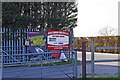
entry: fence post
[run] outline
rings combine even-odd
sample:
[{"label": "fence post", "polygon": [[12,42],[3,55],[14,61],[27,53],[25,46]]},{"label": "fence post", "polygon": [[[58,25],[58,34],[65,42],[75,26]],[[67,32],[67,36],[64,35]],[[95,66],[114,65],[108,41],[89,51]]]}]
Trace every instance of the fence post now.
[{"label": "fence post", "polygon": [[70,46],[69,44],[70,48],[69,58],[71,58],[70,54],[73,52],[74,48],[74,37],[73,28],[70,28],[70,36],[69,40]]},{"label": "fence post", "polygon": [[86,41],[82,42],[82,80],[86,80],[86,42],[84,42]]},{"label": "fence post", "polygon": [[92,41],[91,44],[91,76],[92,80],[94,80],[94,41]]},{"label": "fence post", "polygon": [[72,52],[73,56],[73,67],[74,65],[73,70],[74,78],[77,78],[77,51],[74,51]]},{"label": "fence post", "polygon": [[[2,79],[3,75],[2,76],[3,66],[3,59],[2,46],[2,27],[0,25],[0,80]],[[1,6],[1,1],[0,4]]]}]

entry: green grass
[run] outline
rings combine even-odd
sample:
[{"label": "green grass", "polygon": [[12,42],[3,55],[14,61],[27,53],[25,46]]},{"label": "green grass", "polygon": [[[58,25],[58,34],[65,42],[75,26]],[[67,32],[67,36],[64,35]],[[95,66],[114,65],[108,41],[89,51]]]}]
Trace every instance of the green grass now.
[{"label": "green grass", "polygon": [[[56,65],[61,65],[72,64],[72,60],[66,61],[66,62],[59,60],[61,61],[52,62]],[[19,65],[8,65],[4,67],[25,67],[29,65],[29,63],[25,63],[25,65],[17,64]],[[39,63],[35,63],[30,66],[32,67],[37,67],[42,65],[38,62]],[[49,61],[49,63],[43,63],[42,66],[53,66],[53,63],[52,65]],[[81,61],[77,61],[79,65],[79,63]]]},{"label": "green grass", "polygon": [[[120,76],[118,77],[95,77],[94,80],[120,80]],[[92,80],[91,77],[87,77],[87,79],[85,80]],[[77,78],[79,79],[74,79],[77,80],[82,80],[82,78]]]},{"label": "green grass", "polygon": [[[64,62],[64,61],[52,62],[57,65],[61,65],[72,64],[72,60],[71,60]],[[42,66],[53,66],[53,64],[49,63],[43,63]],[[34,64],[30,67],[40,66],[40,64],[38,63]],[[80,62],[79,60],[78,63]]]}]

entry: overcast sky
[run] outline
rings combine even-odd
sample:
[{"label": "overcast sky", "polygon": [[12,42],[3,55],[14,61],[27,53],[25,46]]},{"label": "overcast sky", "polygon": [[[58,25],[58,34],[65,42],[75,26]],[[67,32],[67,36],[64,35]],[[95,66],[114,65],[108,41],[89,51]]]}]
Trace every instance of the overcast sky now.
[{"label": "overcast sky", "polygon": [[98,36],[98,31],[104,27],[108,26],[113,27],[113,28],[118,29],[118,3],[120,0],[78,0],[78,25],[74,30],[74,36],[77,37],[85,37],[94,36]]}]

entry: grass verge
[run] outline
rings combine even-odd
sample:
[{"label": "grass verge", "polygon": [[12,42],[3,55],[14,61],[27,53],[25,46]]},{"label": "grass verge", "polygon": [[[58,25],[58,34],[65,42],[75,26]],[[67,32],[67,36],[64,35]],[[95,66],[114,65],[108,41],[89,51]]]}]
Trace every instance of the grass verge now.
[{"label": "grass verge", "polygon": [[[117,77],[95,77],[94,80],[120,80],[120,76],[115,76]],[[87,79],[85,80],[92,80],[91,77],[87,77]],[[82,78],[77,78],[79,79],[74,79],[77,80],[82,80]]]},{"label": "grass verge", "polygon": [[[58,61],[57,61],[52,62],[56,65],[61,65],[72,64],[72,60],[69,60],[65,62],[60,60]],[[26,62],[24,65],[19,64],[17,65],[9,65],[3,67],[26,67],[30,64]],[[44,66],[52,66],[54,65],[49,62],[45,62],[41,65]],[[39,62],[32,64],[31,67],[37,67],[41,66],[40,62]],[[77,61],[79,65],[79,63],[81,61]]]}]

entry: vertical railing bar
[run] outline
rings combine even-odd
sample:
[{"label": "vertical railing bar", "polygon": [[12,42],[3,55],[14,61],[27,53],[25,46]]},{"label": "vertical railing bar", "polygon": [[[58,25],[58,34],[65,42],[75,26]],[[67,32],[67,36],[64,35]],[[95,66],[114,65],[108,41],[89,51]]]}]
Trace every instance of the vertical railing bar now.
[{"label": "vertical railing bar", "polygon": [[[9,39],[8,39],[8,45],[7,46],[11,46],[11,42],[10,42],[11,41],[10,38],[12,37],[10,36],[11,33],[10,33],[10,29],[9,28],[6,29],[8,30],[8,35],[9,35],[8,37]],[[8,54],[11,54],[11,47],[8,47],[9,50],[9,53]],[[10,57],[8,56],[8,63],[9,63]],[[10,37],[9,36],[10,36]]]},{"label": "vertical railing bar", "polygon": [[[27,33],[27,36],[26,36],[28,40],[28,35],[29,29],[26,29]],[[29,57],[27,55],[26,58],[27,56],[27,61],[29,61]],[[28,49],[27,52],[28,54]]]},{"label": "vertical railing bar", "polygon": [[[16,30],[15,34],[15,38],[16,36],[15,41],[15,51],[16,49],[15,54],[17,54],[17,46],[18,34]],[[15,56],[15,58],[16,58],[16,57]]]},{"label": "vertical railing bar", "polygon": [[[18,48],[19,44],[19,30],[17,30],[18,39],[17,40],[17,54],[19,54],[18,49],[19,51],[19,46]],[[16,57],[17,59],[17,56]]]},{"label": "vertical railing bar", "polygon": [[[13,37],[14,32],[12,32],[11,36],[12,38],[11,38],[12,51],[11,52],[12,52],[12,55],[15,53],[13,52],[14,45],[13,45],[13,39],[15,38]],[[11,59],[11,62],[13,63],[13,59]],[[14,57],[14,56],[13,56]]]},{"label": "vertical railing bar", "polygon": [[20,61],[22,61],[23,56],[22,49],[22,32],[21,34],[22,30],[21,28],[20,30],[20,47],[19,45],[20,49],[20,54],[22,54],[22,56],[19,56]]},{"label": "vertical railing bar", "polygon": [[[4,29],[5,35],[4,33],[5,37],[4,46],[4,50],[5,52],[6,40],[6,31],[4,27]],[[3,58],[4,60],[5,58],[4,63],[6,63],[6,57],[4,55],[6,54],[3,54]]]},{"label": "vertical railing bar", "polygon": [[[5,40],[6,36],[5,29],[4,27],[3,30],[4,34],[3,32],[4,36],[4,39],[2,47],[3,47],[2,50],[5,50],[5,46],[6,38]],[[5,59],[4,55],[6,54],[3,54],[3,59]],[[3,65],[5,62],[5,60],[3,60]]]},{"label": "vertical railing bar", "polygon": [[22,45],[23,45],[22,49],[23,59],[22,61],[24,64],[25,60],[25,55],[24,42],[24,32],[23,34],[24,30],[23,28],[22,30],[22,34],[23,32],[22,37]]}]

